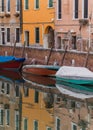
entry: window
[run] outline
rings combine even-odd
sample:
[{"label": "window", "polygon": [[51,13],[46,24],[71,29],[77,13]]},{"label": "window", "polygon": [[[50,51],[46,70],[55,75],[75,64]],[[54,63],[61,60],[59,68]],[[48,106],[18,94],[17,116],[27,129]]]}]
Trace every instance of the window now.
[{"label": "window", "polygon": [[39,27],[35,28],[35,43],[39,43],[39,28],[37,28]]},{"label": "window", "polygon": [[34,123],[34,130],[38,130],[38,121],[35,120]]},{"label": "window", "polygon": [[3,111],[4,113],[3,109],[0,108],[0,125],[3,125]]},{"label": "window", "polygon": [[5,44],[5,28],[1,28],[1,44]]},{"label": "window", "polygon": [[27,46],[29,46],[29,31],[25,31],[25,41]]},{"label": "window", "polygon": [[29,93],[29,89],[28,88],[24,88],[24,96],[27,97],[28,97]]},{"label": "window", "polygon": [[17,111],[15,111],[15,130],[19,130],[19,112]]},{"label": "window", "polygon": [[86,130],[86,128],[82,128],[81,130]]},{"label": "window", "polygon": [[56,130],[60,130],[60,119],[58,118],[56,118]]},{"label": "window", "polygon": [[2,82],[2,86],[1,86],[4,91],[4,85],[5,87],[4,82]]},{"label": "window", "polygon": [[15,90],[16,94],[16,97],[19,97],[20,93],[19,88],[19,86],[16,86],[16,92]]},{"label": "window", "polygon": [[29,0],[24,0],[24,8],[25,10],[29,9]]},{"label": "window", "polygon": [[72,123],[72,130],[77,130],[77,125],[74,123]]},{"label": "window", "polygon": [[76,42],[76,36],[72,36],[72,49],[77,49]]},{"label": "window", "polygon": [[35,95],[34,99],[35,103],[38,103],[39,93],[38,91],[35,91]]},{"label": "window", "polygon": [[74,18],[77,19],[78,17],[78,0],[74,0]]},{"label": "window", "polygon": [[38,9],[39,7],[39,0],[35,0],[35,9]]},{"label": "window", "polygon": [[88,18],[88,0],[83,0],[83,18]]},{"label": "window", "polygon": [[28,121],[25,117],[24,119],[24,130],[28,130],[28,129],[27,125],[28,127]]},{"label": "window", "polygon": [[9,109],[6,109],[5,114],[6,112],[6,124],[9,125],[10,123],[10,113]]},{"label": "window", "polygon": [[20,11],[20,0],[16,0],[16,11]]},{"label": "window", "polygon": [[19,43],[20,41],[20,29],[18,28],[16,28],[16,42]]},{"label": "window", "polygon": [[0,0],[0,5],[1,9],[0,7],[0,12],[4,12],[4,1],[6,0]]},{"label": "window", "polygon": [[11,84],[7,83],[6,90],[6,94],[9,94],[10,92],[10,85]]},{"label": "window", "polygon": [[10,0],[7,0],[6,5],[6,11],[9,12],[10,12]]},{"label": "window", "polygon": [[7,42],[10,42],[10,28],[7,28],[6,32],[7,36]]},{"label": "window", "polygon": [[52,130],[52,128],[51,127],[47,127],[47,129],[45,130]]},{"label": "window", "polygon": [[48,7],[53,7],[53,0],[49,0],[48,3]]},{"label": "window", "polygon": [[60,11],[62,10],[61,8],[62,6],[61,7],[61,3],[62,5],[61,0],[58,0],[57,11],[57,15],[58,19],[61,19],[62,16],[61,15],[62,12]]}]

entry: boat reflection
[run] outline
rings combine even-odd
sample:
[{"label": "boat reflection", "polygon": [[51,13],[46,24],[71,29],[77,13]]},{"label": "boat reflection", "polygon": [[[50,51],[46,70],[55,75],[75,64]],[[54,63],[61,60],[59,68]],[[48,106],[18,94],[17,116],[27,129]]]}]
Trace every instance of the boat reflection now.
[{"label": "boat reflection", "polygon": [[[17,82],[10,82],[7,80],[0,80],[0,130],[34,130],[76,130],[85,130],[89,129],[92,130],[93,128],[93,98],[79,98],[72,95],[66,94],[60,91],[59,90],[56,86],[53,86],[53,84],[58,85],[60,84],[54,80],[53,81],[53,82],[49,82],[49,78],[50,79],[49,77],[47,82],[45,79],[45,83],[43,77],[42,78],[36,77],[31,78],[29,75],[27,78],[25,76],[25,81],[19,83]],[[88,87],[84,92],[83,88],[79,90],[73,87],[71,89],[82,93],[87,94],[87,90],[90,94],[90,91],[88,91]],[[64,88],[67,89],[72,86],[67,86],[67,84],[64,84]],[[91,94],[92,92],[92,85],[91,87]],[[41,82],[44,83],[40,85]],[[21,75],[20,80],[22,77]],[[5,79],[9,79],[9,76],[8,78]],[[38,81],[35,83],[33,82]],[[52,87],[51,84],[52,83]]]},{"label": "boat reflection", "polygon": [[82,99],[93,98],[93,85],[84,85],[74,84],[66,82],[57,81],[56,84],[56,86],[61,93],[68,95],[73,97]]},{"label": "boat reflection", "polygon": [[20,72],[19,71],[7,70],[0,70],[0,79],[3,80],[13,82],[20,82],[18,83],[23,82],[24,82],[24,81]]},{"label": "boat reflection", "polygon": [[[21,72],[10,70],[0,70],[0,130],[9,130],[7,129],[11,130],[19,128],[17,127],[21,128],[20,124],[19,126],[21,119],[21,117],[19,117],[19,113],[22,105],[21,100],[21,94],[20,90],[22,86],[23,88],[24,81],[20,73]],[[21,106],[20,104],[21,102]]]},{"label": "boat reflection", "polygon": [[39,75],[29,74],[25,74],[23,73],[22,75],[24,80],[27,82],[31,83],[31,84],[43,87],[47,87],[47,88],[51,87],[55,87],[56,79],[52,77],[40,76],[41,75],[37,76]]}]

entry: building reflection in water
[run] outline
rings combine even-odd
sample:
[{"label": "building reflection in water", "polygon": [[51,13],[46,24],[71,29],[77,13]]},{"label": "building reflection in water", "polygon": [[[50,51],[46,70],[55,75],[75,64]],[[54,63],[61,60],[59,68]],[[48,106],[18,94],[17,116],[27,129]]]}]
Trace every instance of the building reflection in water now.
[{"label": "building reflection in water", "polygon": [[0,130],[93,130],[93,98],[84,99],[76,98],[71,96],[65,95],[66,94],[60,92],[56,87],[41,87],[35,84],[36,85],[34,85],[29,82],[11,82],[7,80],[0,80]]}]

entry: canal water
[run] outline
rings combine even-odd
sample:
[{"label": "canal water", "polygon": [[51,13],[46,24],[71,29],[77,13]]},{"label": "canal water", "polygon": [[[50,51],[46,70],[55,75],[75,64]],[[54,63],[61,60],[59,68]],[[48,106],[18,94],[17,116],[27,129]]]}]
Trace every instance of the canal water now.
[{"label": "canal water", "polygon": [[61,83],[57,82],[56,79],[52,78],[39,76],[31,75],[20,74],[19,72],[7,71],[1,71],[0,74],[0,130],[93,130],[93,86],[78,86]]}]

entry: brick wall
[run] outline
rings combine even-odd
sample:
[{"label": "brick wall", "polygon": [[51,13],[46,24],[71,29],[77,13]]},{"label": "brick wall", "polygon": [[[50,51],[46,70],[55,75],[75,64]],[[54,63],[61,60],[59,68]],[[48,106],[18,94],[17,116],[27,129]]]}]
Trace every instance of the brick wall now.
[{"label": "brick wall", "polygon": [[[38,48],[40,49],[32,48],[27,48],[26,46],[24,53],[24,54],[26,57],[27,58],[26,63],[29,64],[31,63],[32,59],[34,59],[38,62],[36,63],[45,64],[45,59],[46,55],[48,57],[50,53],[50,50],[48,49],[44,49],[40,48],[42,49]],[[64,65],[72,65],[72,62],[74,58],[75,66],[84,66],[85,62],[86,62],[86,58],[87,52],[81,52],[71,51],[67,51],[66,56],[65,54],[65,58],[63,64]],[[64,51],[60,50],[61,51],[55,50],[53,50],[49,61],[49,64],[53,64],[54,60],[56,59],[59,64],[61,64],[62,58],[64,54]],[[0,55],[5,55],[6,52],[8,56],[9,55],[12,55],[13,53],[13,49],[14,49],[13,47],[5,46],[4,47],[0,46]],[[90,52],[88,59],[88,63],[87,67],[92,70],[93,70],[93,54],[91,53]],[[14,55],[18,57],[21,57],[22,55],[23,48],[21,47],[17,47],[16,46]]]}]

